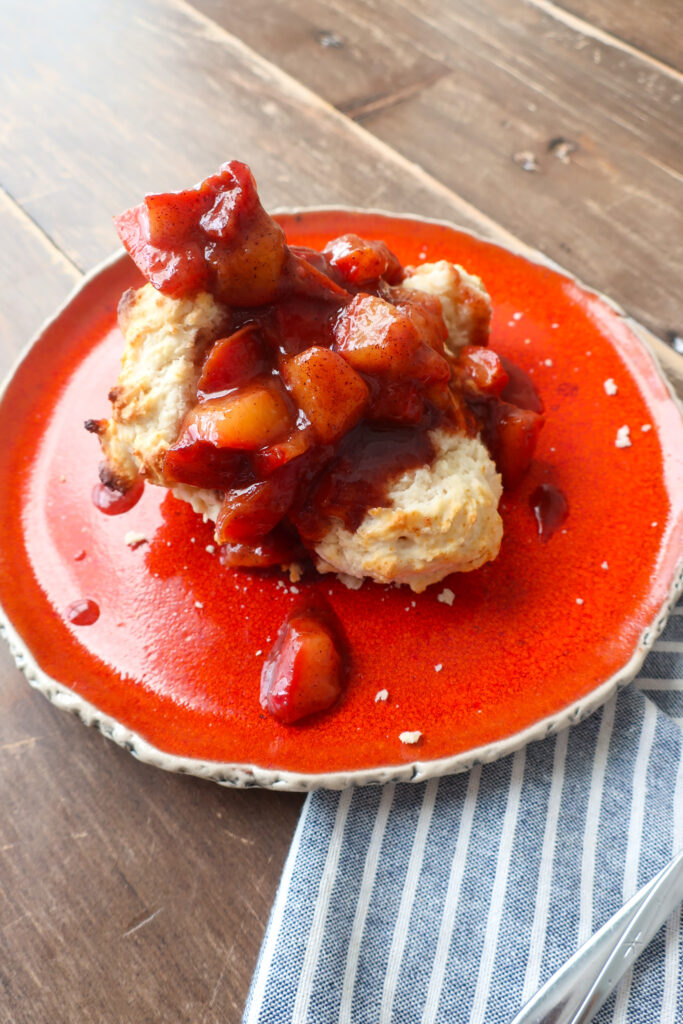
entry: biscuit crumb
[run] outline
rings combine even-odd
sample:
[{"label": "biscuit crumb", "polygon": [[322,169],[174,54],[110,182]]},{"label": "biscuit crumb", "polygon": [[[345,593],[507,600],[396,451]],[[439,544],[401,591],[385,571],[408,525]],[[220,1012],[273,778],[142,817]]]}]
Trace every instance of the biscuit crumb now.
[{"label": "biscuit crumb", "polygon": [[401,743],[408,744],[417,744],[422,737],[422,732],[415,730],[417,731],[405,731],[398,735]]},{"label": "biscuit crumb", "polygon": [[617,448],[631,447],[632,443],[630,439],[630,429],[626,424],[618,429],[616,439],[614,443]]},{"label": "biscuit crumb", "polygon": [[374,698],[375,702],[386,702],[389,695],[387,689],[382,689],[377,692]]},{"label": "biscuit crumb", "polygon": [[454,601],[455,595],[453,591],[449,588],[444,588],[437,596],[437,600],[442,603],[452,606]]},{"label": "biscuit crumb", "polygon": [[603,387],[605,391],[608,396],[612,396],[618,394],[618,388],[613,378],[609,378],[604,381]]},{"label": "biscuit crumb", "polygon": [[125,535],[124,540],[126,545],[134,549],[142,544],[147,542],[148,540],[147,536],[141,533],[134,531],[128,531]]}]

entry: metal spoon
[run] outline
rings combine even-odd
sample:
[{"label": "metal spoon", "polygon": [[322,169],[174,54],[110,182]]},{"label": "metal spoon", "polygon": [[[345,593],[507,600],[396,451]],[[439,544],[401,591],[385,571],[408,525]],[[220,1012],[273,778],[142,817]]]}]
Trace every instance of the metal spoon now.
[{"label": "metal spoon", "polygon": [[647,884],[560,968],[512,1020],[509,1024],[589,1024],[623,975],[632,965],[668,917],[683,899],[683,849]]}]

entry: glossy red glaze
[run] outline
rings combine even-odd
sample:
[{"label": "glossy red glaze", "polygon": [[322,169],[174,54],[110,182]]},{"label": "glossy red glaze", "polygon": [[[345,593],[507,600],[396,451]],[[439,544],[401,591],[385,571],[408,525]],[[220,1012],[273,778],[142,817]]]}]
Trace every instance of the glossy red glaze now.
[{"label": "glossy red glaze", "polygon": [[[440,758],[508,737],[583,697],[630,660],[642,633],[668,597],[679,554],[683,522],[683,424],[644,346],[608,305],[559,273],[442,225],[376,215],[329,211],[279,217],[290,241],[321,248],[328,239],[349,232],[385,240],[403,263],[445,258],[461,263],[488,283],[494,306],[492,347],[527,369],[544,399],[546,421],[529,475],[502,500],[505,535],[499,559],[476,572],[451,578],[422,595],[366,583],[360,591],[350,592],[332,576],[299,582],[301,597],[327,596],[346,631],[354,658],[353,673],[337,706],[292,728],[266,717],[258,704],[262,662],[295,598],[278,570],[230,570],[208,551],[212,531],[184,504],[151,486],[128,514],[102,516],[89,500],[100,457],[96,440],[81,428],[84,418],[107,416],[107,392],[117,376],[122,342],[114,317],[119,294],[140,281],[132,264],[123,258],[91,280],[48,328],[20,366],[0,405],[5,456],[0,467],[0,599],[15,627],[45,671],[158,747],[175,755],[314,773],[397,764],[415,759],[416,752],[397,738],[405,730],[421,730],[420,760]],[[540,543],[528,496],[539,484],[550,481],[564,490],[572,511],[564,527],[547,543]],[[63,612],[70,602],[88,597],[100,604],[100,618],[86,629],[70,625]],[[150,542],[133,550],[124,543],[127,531],[140,531]],[[615,448],[616,432],[630,424],[632,447]],[[619,398],[606,398],[602,382],[610,376],[618,382]],[[446,584],[455,594],[452,607],[436,600]],[[389,701],[375,703],[375,693],[386,687]],[[77,562],[73,555],[85,547],[88,556]]]}]

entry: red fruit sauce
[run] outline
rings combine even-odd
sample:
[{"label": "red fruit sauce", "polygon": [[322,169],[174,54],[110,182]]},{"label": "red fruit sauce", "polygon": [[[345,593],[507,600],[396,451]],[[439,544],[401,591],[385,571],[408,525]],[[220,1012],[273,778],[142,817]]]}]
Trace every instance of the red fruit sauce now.
[{"label": "red fruit sauce", "polygon": [[[504,538],[499,558],[475,572],[452,576],[422,595],[369,583],[352,592],[331,576],[299,582],[296,596],[279,570],[234,570],[222,565],[213,548],[212,528],[161,488],[147,487],[137,505],[123,516],[103,516],[89,498],[100,455],[82,420],[108,414],[107,392],[119,372],[122,339],[115,320],[120,293],[142,282],[131,262],[123,257],[92,278],[44,332],[20,365],[0,402],[0,428],[6,448],[0,467],[0,599],[13,627],[44,672],[162,751],[203,761],[244,764],[300,773],[348,772],[415,761],[415,750],[399,742],[401,731],[421,730],[420,760],[428,762],[506,739],[575,703],[628,664],[668,597],[680,555],[683,526],[683,429],[681,417],[647,350],[613,308],[557,272],[443,224],[376,214],[326,210],[279,217],[289,243],[321,249],[329,239],[351,232],[384,240],[403,265],[445,259],[461,264],[486,281],[494,304],[491,349],[513,360],[530,375],[543,395],[547,415],[533,463],[520,485],[503,496]],[[329,600],[353,649],[353,672],[334,710],[306,718],[293,729],[264,714],[257,700],[263,661],[295,599]],[[549,544],[540,544],[528,497],[539,484],[551,481],[566,494],[573,513]],[[101,606],[100,618],[85,630],[64,618],[65,593],[87,595]],[[616,431],[625,423],[631,425],[632,447],[615,448]],[[133,551],[124,540],[131,529],[148,537],[149,543]],[[612,376],[619,384],[619,400],[605,397],[603,381]],[[445,586],[453,593],[452,605],[437,600]],[[74,563],[73,554],[84,547],[89,557]],[[380,689],[388,689],[388,701],[374,702]]]},{"label": "red fruit sauce", "polygon": [[65,609],[65,616],[68,622],[80,626],[91,625],[95,623],[99,617],[100,611],[98,604],[93,599],[81,599],[73,602]]}]

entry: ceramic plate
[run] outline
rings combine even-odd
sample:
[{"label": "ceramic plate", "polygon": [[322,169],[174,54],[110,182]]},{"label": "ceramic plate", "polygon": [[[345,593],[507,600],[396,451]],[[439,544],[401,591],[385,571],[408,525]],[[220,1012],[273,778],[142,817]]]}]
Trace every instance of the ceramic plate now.
[{"label": "ceramic plate", "polygon": [[[557,270],[447,225],[371,212],[320,210],[279,215],[290,242],[318,247],[347,230],[386,241],[405,265],[446,258],[483,277],[494,303],[491,345],[530,372],[545,402],[546,420],[532,468],[520,486],[503,497],[504,540],[498,560],[473,573],[453,576],[418,597],[407,589],[366,584],[354,592],[332,577],[306,578],[294,588],[280,572],[228,571],[212,548],[211,528],[165,491],[149,486],[135,508],[120,516],[104,516],[90,501],[100,459],[96,440],[83,429],[83,420],[105,416],[122,349],[115,311],[122,290],[141,281],[124,253],[91,274],[30,347],[7,384],[0,408],[2,518],[0,592],[9,643],[31,682],[62,707],[75,711],[148,762],[230,784],[302,789],[435,776],[468,768],[478,760],[491,760],[578,719],[604,702],[617,685],[632,678],[661,625],[680,580],[683,519],[683,420],[640,331],[614,307]],[[330,711],[288,728],[263,714],[258,699],[261,665],[297,592],[326,595],[346,628],[354,656],[353,674],[343,699]],[[564,528],[545,543],[539,539],[528,496],[542,482],[554,483],[566,494],[571,511]],[[82,599],[96,603],[100,616],[87,626],[70,622],[66,610]],[[422,733],[416,746],[400,742],[405,731]],[[615,445],[621,428],[628,427],[630,445]],[[146,538],[134,549],[125,540],[131,532]]]}]

